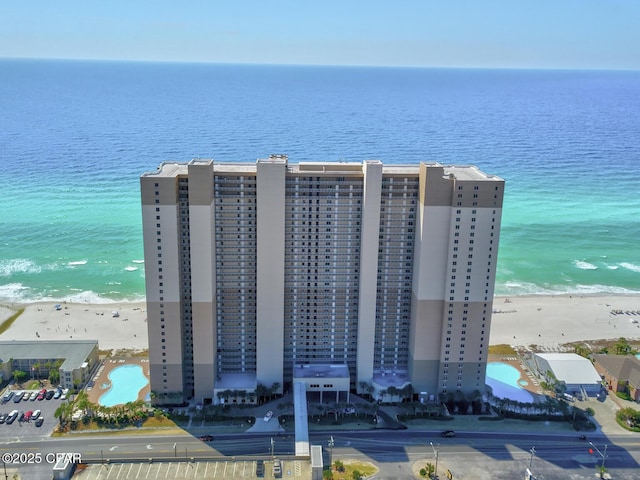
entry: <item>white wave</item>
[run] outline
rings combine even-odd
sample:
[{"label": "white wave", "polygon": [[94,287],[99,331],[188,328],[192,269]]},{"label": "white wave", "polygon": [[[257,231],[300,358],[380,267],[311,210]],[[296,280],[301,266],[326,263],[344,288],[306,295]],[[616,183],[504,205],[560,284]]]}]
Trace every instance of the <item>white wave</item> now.
[{"label": "white wave", "polygon": [[598,268],[597,266],[585,261],[575,260],[574,261],[574,266],[579,269],[586,270],[597,270]]},{"label": "white wave", "polygon": [[617,265],[607,265],[607,269],[612,270],[618,270],[619,268],[619,266]]},{"label": "white wave", "polygon": [[65,296],[61,300],[73,303],[102,304],[109,303],[115,303],[115,300],[103,297],[96,293],[92,291],[83,291],[78,293]]},{"label": "white wave", "polygon": [[640,273],[640,266],[631,263],[625,262],[623,262],[619,264],[619,265],[624,268],[632,271],[638,273]]},{"label": "white wave", "polygon": [[58,290],[53,289],[43,292],[36,292],[31,288],[19,283],[9,283],[11,284],[0,285],[0,302],[7,303],[19,303],[23,304],[28,303],[54,302],[59,303],[63,302],[93,304],[134,303],[143,302],[147,301],[144,296],[138,296],[126,298],[119,298],[121,292],[109,292],[114,294],[114,298],[112,298],[98,294],[92,291],[78,291],[78,293],[72,293],[65,295]]},{"label": "white wave", "polygon": [[[584,295],[588,296],[597,295],[635,295],[640,294],[640,290],[633,290],[622,287],[598,284],[592,285],[573,284],[567,285],[556,285],[546,284],[541,286],[531,283],[524,282],[518,285],[514,282],[508,282],[504,284],[496,284],[495,293],[496,296],[518,296],[541,295],[545,296],[556,295]],[[512,286],[506,286],[510,283]]]},{"label": "white wave", "polygon": [[129,271],[135,271],[139,269],[136,267],[128,266],[124,268],[126,269],[124,270]]},{"label": "white wave", "polygon": [[68,262],[67,265],[70,266],[78,266],[85,265],[89,262],[86,260],[79,260],[81,261],[76,261]]},{"label": "white wave", "polygon": [[132,260],[132,264],[133,263],[139,264],[144,263],[144,260]]},{"label": "white wave", "polygon": [[10,259],[0,261],[0,277],[8,277],[15,274],[24,273],[40,273],[43,268],[31,260],[27,259]]},{"label": "white wave", "polygon": [[25,302],[29,300],[29,296],[30,290],[29,288],[20,283],[9,283],[11,284],[0,285],[0,301],[8,303],[21,303]]}]

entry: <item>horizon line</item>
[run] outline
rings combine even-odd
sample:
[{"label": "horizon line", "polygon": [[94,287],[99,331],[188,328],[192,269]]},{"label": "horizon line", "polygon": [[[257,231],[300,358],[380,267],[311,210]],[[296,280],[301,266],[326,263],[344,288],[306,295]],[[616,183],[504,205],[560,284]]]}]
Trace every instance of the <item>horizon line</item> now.
[{"label": "horizon line", "polygon": [[382,64],[363,64],[295,63],[251,62],[231,62],[196,60],[166,60],[132,59],[92,58],[57,57],[0,57],[0,61],[55,61],[108,63],[172,64],[189,65],[249,66],[296,67],[345,68],[394,69],[455,70],[515,70],[520,71],[525,70],[534,71],[587,71],[594,72],[598,71],[621,72],[640,72],[640,68],[608,67],[598,67],[522,66],[501,66],[495,65],[489,66],[471,65],[467,66],[453,65],[404,65]]}]

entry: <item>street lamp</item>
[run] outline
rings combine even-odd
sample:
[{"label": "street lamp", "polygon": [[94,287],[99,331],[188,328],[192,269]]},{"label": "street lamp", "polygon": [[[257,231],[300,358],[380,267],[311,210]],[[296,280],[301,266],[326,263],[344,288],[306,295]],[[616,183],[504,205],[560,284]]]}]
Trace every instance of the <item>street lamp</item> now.
[{"label": "street lamp", "polygon": [[332,435],[328,441],[328,446],[330,450],[330,459],[329,457],[330,463],[329,467],[331,472],[332,464],[332,450],[335,444],[333,436]]},{"label": "street lamp", "polygon": [[435,458],[435,466],[434,475],[437,479],[438,456],[439,458],[439,448],[440,444],[439,443],[434,446],[433,442],[430,442],[430,444],[434,452]]},{"label": "street lamp", "polygon": [[602,459],[601,476],[602,478],[602,473],[604,473],[605,467],[606,453],[608,445],[605,444],[604,449],[604,453],[603,453],[591,442],[588,443],[598,452]]},{"label": "street lamp", "polygon": [[532,465],[533,459],[536,453],[535,446],[533,446],[530,450],[531,455],[530,459],[529,466],[526,472],[525,477],[527,480],[531,480],[531,479],[535,480],[535,478],[532,473]]}]

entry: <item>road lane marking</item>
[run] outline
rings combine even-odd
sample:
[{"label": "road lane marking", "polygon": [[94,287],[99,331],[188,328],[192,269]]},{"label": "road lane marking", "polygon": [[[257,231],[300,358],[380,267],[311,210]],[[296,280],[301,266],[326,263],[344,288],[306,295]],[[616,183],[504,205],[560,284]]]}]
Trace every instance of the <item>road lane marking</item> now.
[{"label": "road lane marking", "polygon": [[[146,478],[148,478],[151,468],[151,464],[148,464],[148,468],[147,473],[145,477]],[[142,464],[141,465],[142,467]]]},{"label": "road lane marking", "polygon": [[129,471],[127,472],[126,479],[131,478],[130,474],[133,467],[133,462],[130,466]]},{"label": "road lane marking", "polygon": [[168,478],[169,472],[171,468],[172,463],[170,462],[168,465],[167,470],[165,476],[165,478]]},{"label": "road lane marking", "polygon": [[124,463],[121,463],[120,466],[120,470],[119,468],[117,476],[116,478],[119,478],[123,467],[124,467]]},{"label": "road lane marking", "polygon": [[[194,478],[197,478],[197,473],[200,463],[199,461],[197,464],[196,462],[196,467],[194,473]],[[202,478],[206,478],[206,474],[205,472],[205,477]]]},{"label": "road lane marking", "polygon": [[136,478],[139,478],[140,472],[142,468],[142,464],[140,464],[138,471],[136,475]]},{"label": "road lane marking", "polygon": [[159,465],[157,466],[157,470],[156,477],[154,478],[158,478],[158,474],[159,475],[161,470]]},{"label": "road lane marking", "polygon": [[216,477],[217,475],[218,462],[216,462],[215,464],[214,475],[212,476]]}]

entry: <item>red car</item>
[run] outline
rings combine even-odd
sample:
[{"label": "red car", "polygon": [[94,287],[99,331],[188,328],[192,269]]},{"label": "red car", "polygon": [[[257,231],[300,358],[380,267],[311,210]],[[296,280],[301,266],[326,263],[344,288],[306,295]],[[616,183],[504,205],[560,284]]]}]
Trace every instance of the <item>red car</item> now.
[{"label": "red car", "polygon": [[45,389],[43,389],[38,393],[37,400],[42,401],[45,397],[47,393],[47,390]]}]

